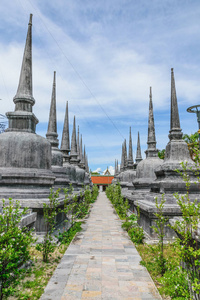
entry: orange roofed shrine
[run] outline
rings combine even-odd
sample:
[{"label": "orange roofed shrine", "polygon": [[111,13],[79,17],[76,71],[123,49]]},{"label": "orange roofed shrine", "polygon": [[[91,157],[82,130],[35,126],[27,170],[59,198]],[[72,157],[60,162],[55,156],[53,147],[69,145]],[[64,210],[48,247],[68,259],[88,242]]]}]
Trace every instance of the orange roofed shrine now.
[{"label": "orange roofed shrine", "polygon": [[114,180],[114,176],[108,175],[91,175],[91,179],[93,184],[95,184],[101,189],[102,189],[104,192],[106,188],[110,183],[111,185],[113,178]]}]

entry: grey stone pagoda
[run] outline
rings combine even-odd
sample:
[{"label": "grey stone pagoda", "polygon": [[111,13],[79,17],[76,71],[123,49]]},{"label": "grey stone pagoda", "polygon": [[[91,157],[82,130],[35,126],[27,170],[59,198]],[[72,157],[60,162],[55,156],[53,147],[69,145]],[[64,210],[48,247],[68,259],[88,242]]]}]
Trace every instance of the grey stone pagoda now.
[{"label": "grey stone pagoda", "polygon": [[50,142],[51,146],[52,164],[51,162],[53,174],[55,175],[56,179],[54,185],[55,189],[62,188],[69,186],[69,176],[67,176],[66,171],[66,170],[63,166],[63,155],[61,151],[58,147],[59,143],[57,131],[57,126],[56,105],[56,73],[54,70],[54,74],[52,92],[51,103],[50,107],[49,118],[48,128],[46,136],[47,140]]},{"label": "grey stone pagoda", "polygon": [[153,183],[152,190],[162,193],[168,193],[170,194],[176,192],[183,193],[186,191],[185,187],[185,183],[179,173],[176,172],[176,169],[182,170],[181,162],[187,162],[187,172],[190,176],[191,184],[191,192],[199,192],[198,186],[194,182],[196,181],[196,177],[191,169],[195,165],[191,158],[189,152],[187,144],[182,138],[182,131],[180,125],[179,115],[175,84],[174,73],[172,68],[171,70],[171,103],[170,122],[169,141],[166,147],[164,162],[163,164],[156,168],[155,172],[156,176],[156,184]]},{"label": "grey stone pagoda", "polygon": [[152,94],[152,90],[150,86],[149,114],[148,125],[148,138],[147,143],[148,147],[146,151],[145,150],[146,155],[146,159],[140,161],[138,165],[137,164],[136,174],[136,178],[133,183],[135,188],[138,189],[148,189],[150,188],[150,184],[156,179],[156,176],[154,170],[164,162],[158,157],[158,149],[156,149],[156,142],[155,129],[154,120],[153,109]]},{"label": "grey stone pagoda", "polygon": [[140,139],[139,130],[138,133],[137,148],[136,157],[135,162],[136,160],[136,167],[141,160],[142,162],[141,148],[140,143]]},{"label": "grey stone pagoda", "polygon": [[79,136],[79,127],[78,125],[77,142],[77,160],[76,171],[76,175],[77,183],[79,188],[83,187],[85,179],[85,176],[86,170],[82,169],[80,164],[81,163],[82,153],[82,149],[81,150],[80,146],[82,147],[82,141],[80,141]]},{"label": "grey stone pagoda", "polygon": [[[21,71],[17,92],[13,100],[15,105],[15,110],[6,114],[9,121],[9,126],[7,130],[0,135],[0,197],[6,198],[11,197],[15,199],[38,199],[48,197],[49,193],[49,189],[54,183],[55,177],[52,172],[51,167],[51,145],[46,139],[40,136],[35,133],[36,127],[38,120],[32,111],[35,101],[32,91],[32,13],[30,17]],[[29,201],[25,204],[30,207],[33,203]]]},{"label": "grey stone pagoda", "polygon": [[134,162],[133,161],[133,156],[132,141],[131,128],[130,126],[129,141],[129,152],[127,164],[127,168],[129,169],[133,169]]},{"label": "grey stone pagoda", "polygon": [[74,185],[75,187],[76,179],[76,173],[75,166],[70,163],[70,154],[69,156],[70,150],[70,143],[69,128],[69,124],[68,105],[68,101],[66,104],[66,108],[64,122],[62,137],[61,146],[60,150],[62,151],[63,157],[63,166],[65,167],[67,176],[69,177],[69,180],[73,187]]},{"label": "grey stone pagoda", "polygon": [[127,157],[126,138],[124,141],[122,148],[122,163],[124,167],[122,169],[123,171],[121,172],[121,167],[120,169],[120,173],[118,176],[118,178],[120,182],[120,184],[123,190],[122,192],[124,193],[125,189],[132,190],[133,188],[133,180],[135,179],[136,175],[136,171],[137,170],[133,169],[133,154],[132,143],[131,128],[130,126],[129,139],[129,149],[128,154],[129,152],[128,159]]},{"label": "grey stone pagoda", "polygon": [[[186,169],[187,173],[190,177],[190,199],[192,200],[199,197],[199,186],[195,184],[196,178],[195,174],[193,170],[194,162],[191,160],[187,144],[182,138],[182,133],[180,125],[178,107],[176,94],[174,74],[173,69],[171,69],[171,98],[170,121],[169,141],[166,147],[164,163],[159,166],[155,169],[156,178],[155,181],[151,183],[151,191],[138,200],[137,196],[137,204],[140,208],[140,225],[142,225],[145,231],[150,237],[155,238],[155,234],[151,226],[155,224],[155,214],[157,210],[155,203],[155,196],[160,201],[164,192],[165,203],[163,209],[163,215],[169,218],[178,217],[182,215],[176,199],[176,197],[172,194],[177,192],[181,195],[186,194],[186,188],[185,183],[180,175],[175,169],[182,171],[181,162],[187,162],[187,167]],[[175,232],[171,230],[167,225],[164,230],[166,239],[170,239],[175,236]]]}]

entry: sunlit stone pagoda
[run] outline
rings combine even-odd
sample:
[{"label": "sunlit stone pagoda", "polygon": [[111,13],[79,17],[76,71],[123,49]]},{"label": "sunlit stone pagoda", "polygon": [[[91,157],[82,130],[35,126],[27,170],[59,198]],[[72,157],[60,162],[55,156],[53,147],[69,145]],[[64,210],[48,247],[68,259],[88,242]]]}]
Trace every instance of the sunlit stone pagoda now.
[{"label": "sunlit stone pagoda", "polygon": [[32,110],[35,103],[32,90],[32,15],[30,15],[28,30],[18,87],[17,92],[13,100],[15,108],[14,112],[7,112],[6,114],[9,121],[8,130],[0,135],[0,197],[11,197],[19,199],[26,198],[40,198],[47,197],[49,193],[49,188],[54,184],[55,178],[51,169],[51,145],[46,139],[40,136],[35,133],[37,123],[39,122]]}]

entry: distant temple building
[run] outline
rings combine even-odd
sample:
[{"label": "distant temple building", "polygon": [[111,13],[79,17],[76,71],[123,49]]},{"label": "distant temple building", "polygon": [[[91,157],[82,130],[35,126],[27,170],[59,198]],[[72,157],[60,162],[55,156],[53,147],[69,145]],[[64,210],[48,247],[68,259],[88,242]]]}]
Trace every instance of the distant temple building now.
[{"label": "distant temple building", "polygon": [[113,177],[107,167],[107,169],[104,173],[104,175],[101,175],[97,173],[98,174],[91,174],[91,177],[92,183],[97,185],[100,191],[105,191],[107,186],[111,184],[113,179],[115,178]]}]

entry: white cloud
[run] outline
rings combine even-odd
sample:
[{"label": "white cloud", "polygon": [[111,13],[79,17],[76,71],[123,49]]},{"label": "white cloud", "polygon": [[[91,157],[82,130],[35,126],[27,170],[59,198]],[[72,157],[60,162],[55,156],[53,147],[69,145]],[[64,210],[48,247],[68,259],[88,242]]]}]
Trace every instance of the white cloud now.
[{"label": "white cloud", "polygon": [[[192,3],[184,0],[181,6],[178,0],[165,2],[155,0],[149,1],[124,1],[116,0],[95,2],[90,0],[82,1],[63,0],[51,1],[13,0],[11,5],[8,1],[2,0],[0,8],[1,17],[0,22],[1,37],[0,42],[0,83],[1,113],[14,110],[14,105],[12,101],[17,89],[29,16],[29,12],[33,12],[33,92],[36,102],[33,110],[41,123],[37,126],[39,134],[44,135],[47,128],[52,87],[53,71],[57,70],[57,118],[59,125],[59,138],[61,139],[66,100],[69,100],[70,125],[75,114],[88,151],[89,159],[96,169],[102,163],[102,169],[121,156],[121,144],[124,137],[128,137],[129,126],[132,126],[133,138],[133,144],[136,145],[138,129],[141,133],[141,140],[142,150],[146,150],[149,86],[153,86],[153,95],[154,113],[158,148],[164,148],[168,141],[170,96],[170,68],[174,66],[177,93],[184,131],[194,132],[197,126],[195,118],[189,117],[185,110],[188,106],[199,103],[200,93],[199,82],[200,78],[199,59],[199,33],[200,25],[199,20],[200,4],[197,0]],[[115,128],[109,119],[113,121]]]}]

